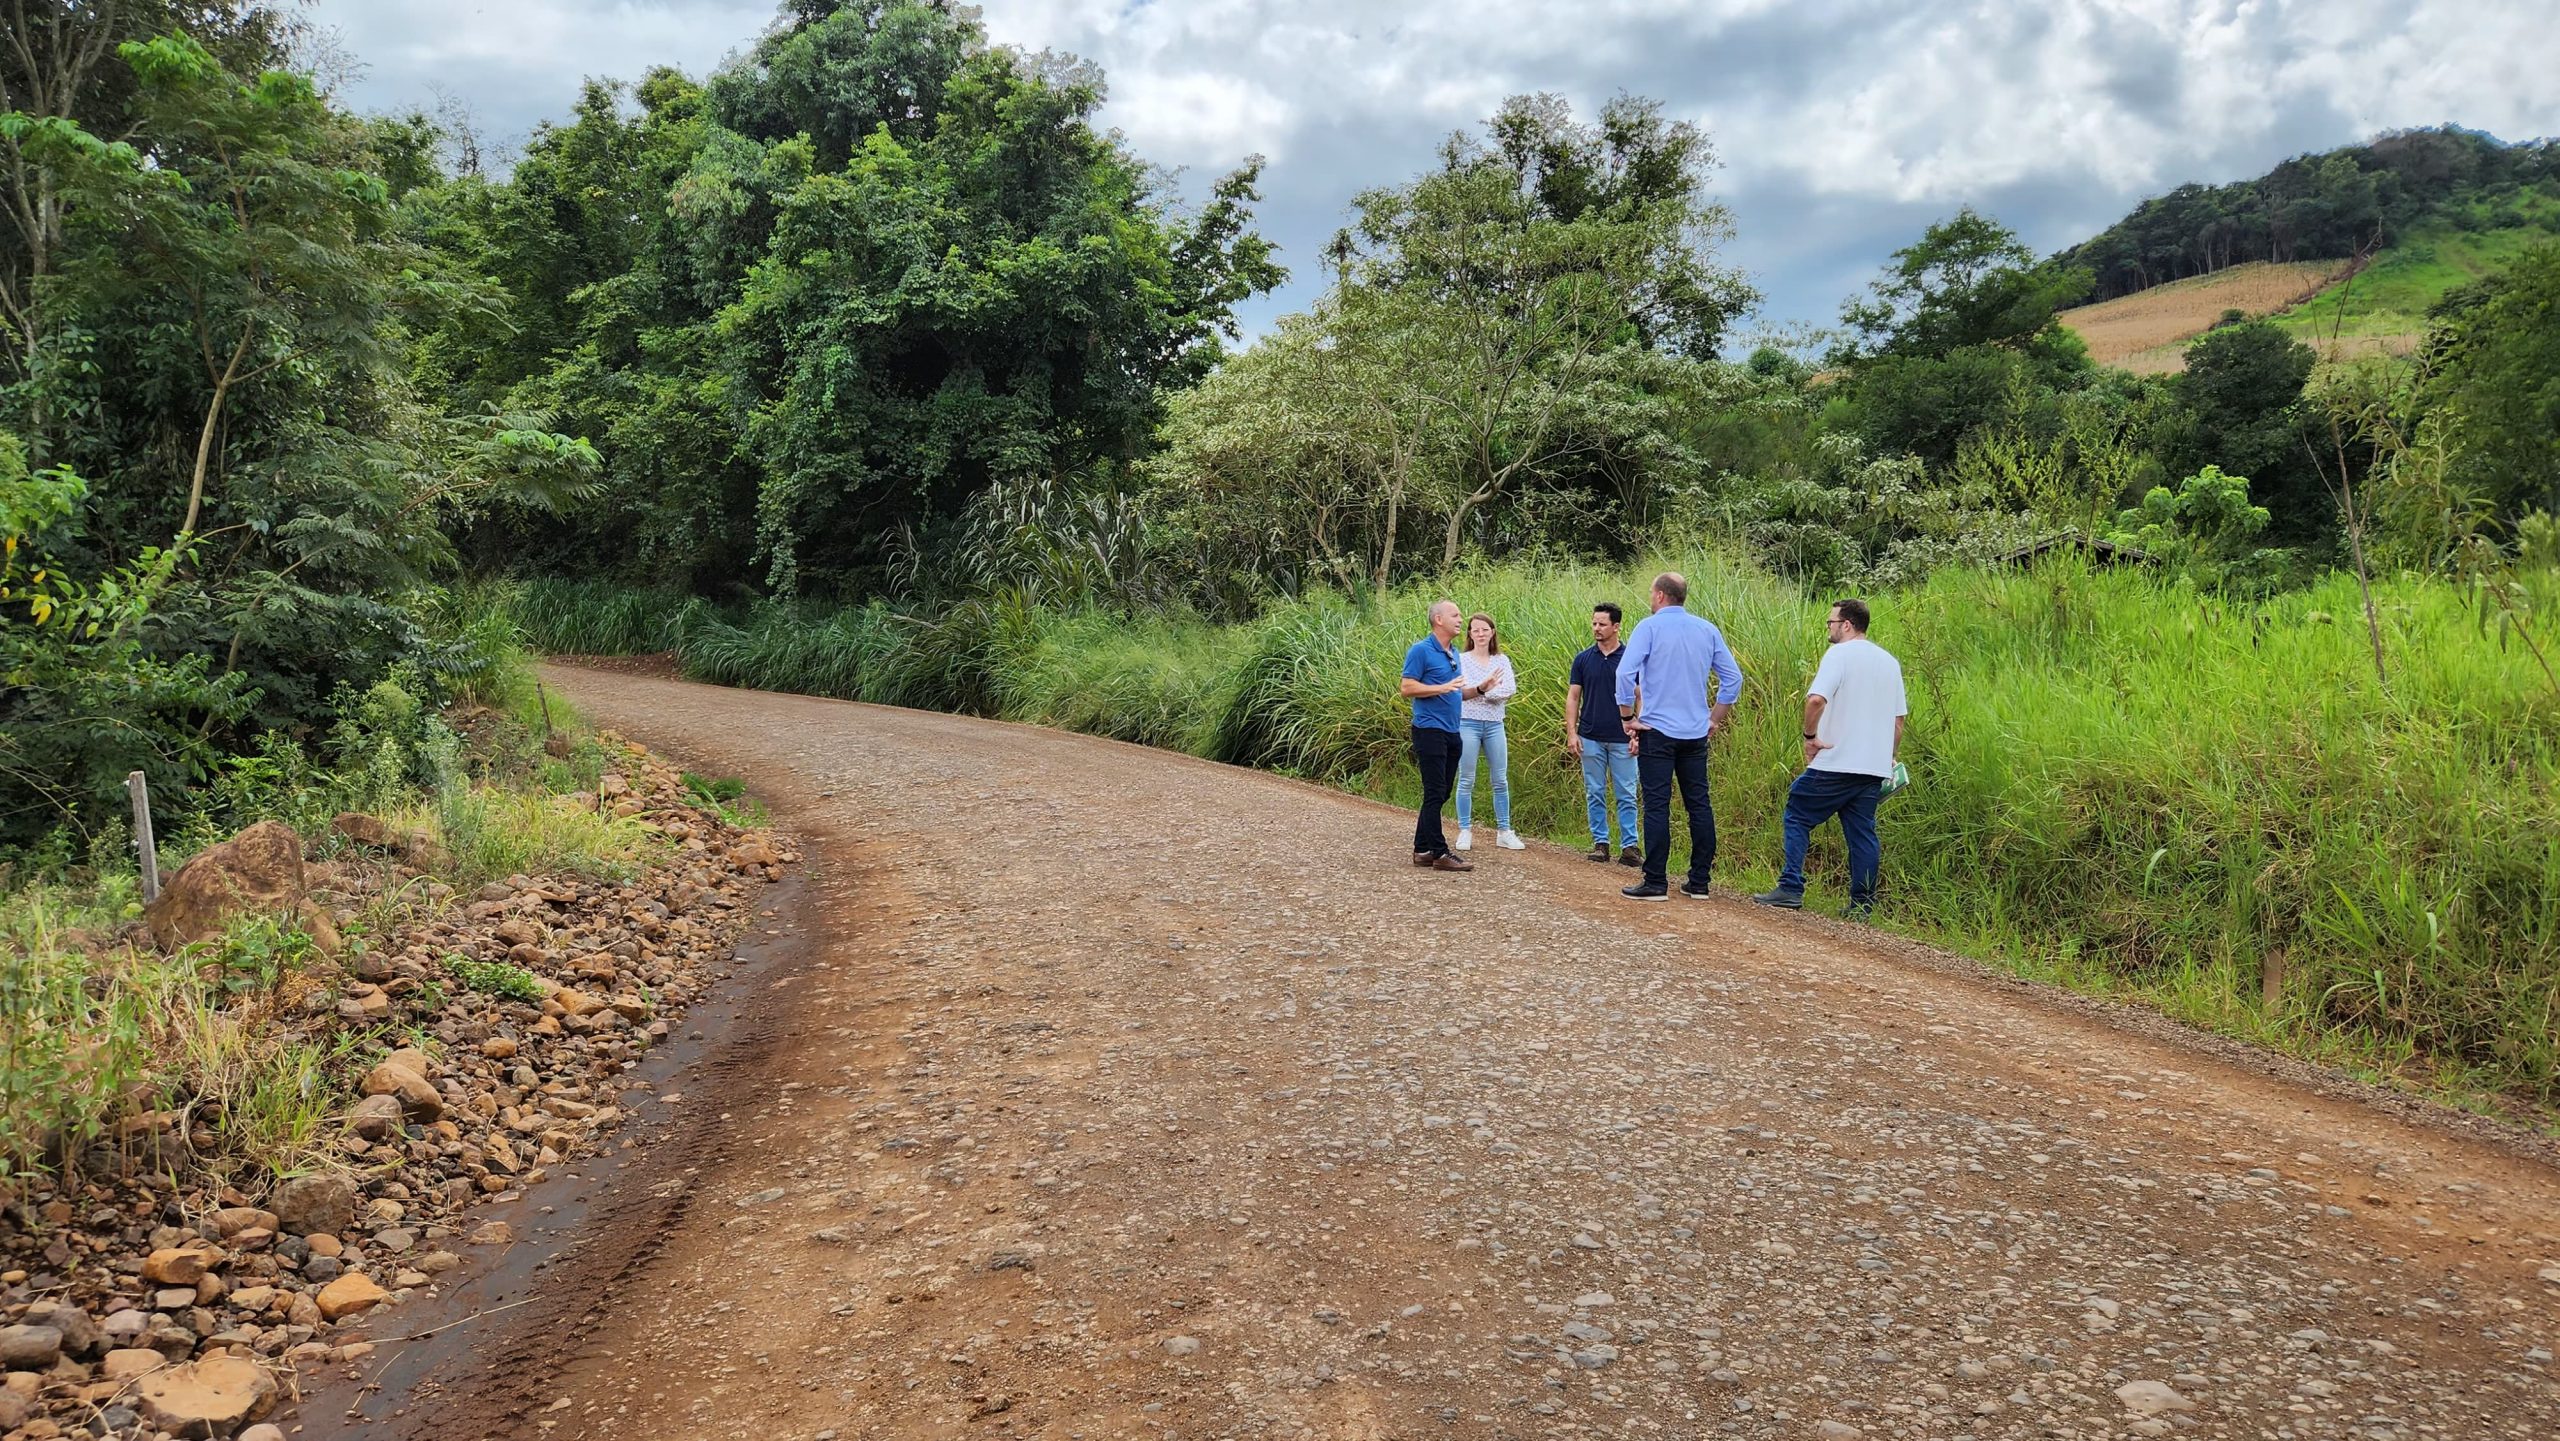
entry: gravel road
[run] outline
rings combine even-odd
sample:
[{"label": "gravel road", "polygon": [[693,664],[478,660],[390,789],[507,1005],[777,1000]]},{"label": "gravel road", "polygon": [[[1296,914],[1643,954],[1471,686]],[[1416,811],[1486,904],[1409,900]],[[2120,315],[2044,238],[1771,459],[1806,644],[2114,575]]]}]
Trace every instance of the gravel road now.
[{"label": "gravel road", "polygon": [[1103,741],[961,718],[558,669],[551,681],[605,723],[673,756],[749,780],[807,856],[794,965],[766,979],[756,1061],[684,1100],[723,1141],[672,1181],[691,1201],[574,1330],[489,1335],[517,1382],[503,1402],[456,1394],[432,1432],[594,1437],[2051,1437],[2548,1438],[2560,1434],[2560,1173],[2521,1149],[2282,1076],[2153,1027],[2151,1034],[1835,921],[1761,913],[1737,898],[1634,907],[1614,894],[1628,874],[1553,848],[1483,853],[1472,876],[1414,871],[1397,812],[1307,786]]}]

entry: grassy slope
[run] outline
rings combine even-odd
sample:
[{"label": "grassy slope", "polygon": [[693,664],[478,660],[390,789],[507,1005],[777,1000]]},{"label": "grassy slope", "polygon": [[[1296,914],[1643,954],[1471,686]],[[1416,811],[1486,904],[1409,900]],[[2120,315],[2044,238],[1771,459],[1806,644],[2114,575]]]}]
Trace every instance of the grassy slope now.
[{"label": "grassy slope", "polygon": [[2476,207],[2466,230],[2452,218],[2421,228],[2380,254],[2350,281],[2332,284],[2307,300],[2296,301],[2306,280],[2324,268],[2343,268],[2327,262],[2280,266],[2253,262],[2065,312],[2059,318],[2083,337],[2096,361],[2150,375],[2182,369],[2185,344],[2211,327],[2227,308],[2273,317],[2282,328],[2336,360],[2376,353],[2408,355],[2423,341],[2427,310],[2452,289],[2504,268],[2530,247],[2560,238],[2560,199],[2527,191],[2494,211]]},{"label": "grassy slope", "polygon": [[[2077,989],[2137,999],[2201,1026],[2457,1094],[2490,1090],[2548,1108],[2560,1102],[2560,708],[2527,658],[2482,634],[2454,590],[2418,580],[2387,585],[2381,598],[2395,673],[2387,693],[2374,683],[2351,582],[2339,581],[2259,607],[2224,605],[2134,574],[2083,574],[2067,562],[2038,574],[1944,572],[1914,592],[1879,598],[1878,638],[1905,658],[1916,712],[1907,754],[1919,783],[1885,813],[1891,924]],[[1106,619],[975,602],[937,630],[868,611],[774,616],[673,637],[692,672],[768,687],[948,707],[961,695],[988,712],[1298,773],[1365,794],[1406,801],[1414,789],[1393,678],[1430,594],[1412,586],[1360,606],[1329,596],[1292,603],[1243,628],[1176,618]],[[1796,767],[1797,699],[1820,651],[1819,605],[1755,572],[1694,558],[1697,608],[1727,627],[1753,686],[1715,765],[1725,885],[1759,888],[1774,875],[1780,801]],[[1437,588],[1498,616],[1525,683],[1511,719],[1515,823],[1524,831],[1582,844],[1581,780],[1560,747],[1563,679],[1595,599],[1638,600],[1646,571],[1509,567],[1464,574]],[[596,631],[577,592],[553,585],[518,610],[537,638]],[[1843,876],[1835,838],[1817,852],[1816,897],[1837,904]],[[2260,994],[2270,963],[2281,977],[2272,1006]]]},{"label": "grassy slope", "polygon": [[2341,357],[2381,349],[2397,355],[2412,353],[2424,337],[2427,310],[2451,290],[2506,267],[2528,249],[2560,238],[2560,202],[2533,196],[2538,224],[2465,231],[2450,225],[2430,226],[2377,256],[2374,262],[2352,279],[2278,315],[2277,323],[2304,341],[2325,348],[2334,332]]}]

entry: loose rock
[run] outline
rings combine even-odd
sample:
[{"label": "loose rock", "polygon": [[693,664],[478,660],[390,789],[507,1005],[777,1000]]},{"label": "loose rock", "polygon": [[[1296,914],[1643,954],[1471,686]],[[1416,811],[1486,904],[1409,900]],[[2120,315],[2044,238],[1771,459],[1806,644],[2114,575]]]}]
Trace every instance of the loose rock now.
[{"label": "loose rock", "polygon": [[140,1415],[152,1424],[183,1437],[230,1437],[245,1423],[259,1419],[272,1409],[280,1389],[274,1379],[256,1362],[227,1352],[143,1376],[138,1389]]}]

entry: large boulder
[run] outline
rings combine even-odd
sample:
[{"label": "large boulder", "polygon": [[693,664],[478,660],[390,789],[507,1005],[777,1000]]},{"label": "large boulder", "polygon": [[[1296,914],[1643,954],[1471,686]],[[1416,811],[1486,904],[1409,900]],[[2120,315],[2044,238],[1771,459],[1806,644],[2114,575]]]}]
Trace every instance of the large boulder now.
[{"label": "large boulder", "polygon": [[297,915],[303,911],[306,892],[301,839],[288,824],[263,820],[193,858],[168,883],[144,916],[153,940],[166,951],[216,937],[235,917],[263,913]]},{"label": "large boulder", "polygon": [[229,1437],[272,1411],[279,1393],[278,1383],[258,1363],[235,1353],[223,1353],[153,1372],[139,1381],[139,1409],[142,1417],[153,1425],[182,1437]]}]

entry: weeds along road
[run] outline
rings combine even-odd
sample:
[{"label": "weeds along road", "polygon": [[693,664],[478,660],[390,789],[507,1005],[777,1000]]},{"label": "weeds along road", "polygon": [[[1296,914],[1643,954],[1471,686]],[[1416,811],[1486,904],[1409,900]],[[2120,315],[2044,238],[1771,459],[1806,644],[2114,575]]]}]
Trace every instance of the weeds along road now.
[{"label": "weeds along road", "polygon": [[707,1129],[652,1187],[689,1198],[647,1237],[623,1237],[615,1280],[479,1343],[499,1382],[459,1384],[413,1417],[419,1434],[578,1437],[2350,1437],[2545,1438],[2560,1434],[2560,1173],[2513,1146],[2008,983],[1865,931],[1720,900],[1632,907],[1614,895],[1626,874],[1553,849],[1488,854],[1468,877],[1414,871],[1399,813],[1302,785],[1103,741],[945,716],[555,668],[551,681],[607,726],[755,788],[807,856],[794,960],[761,978],[750,1050],[678,1085]]}]

